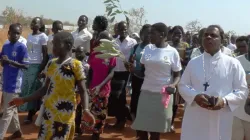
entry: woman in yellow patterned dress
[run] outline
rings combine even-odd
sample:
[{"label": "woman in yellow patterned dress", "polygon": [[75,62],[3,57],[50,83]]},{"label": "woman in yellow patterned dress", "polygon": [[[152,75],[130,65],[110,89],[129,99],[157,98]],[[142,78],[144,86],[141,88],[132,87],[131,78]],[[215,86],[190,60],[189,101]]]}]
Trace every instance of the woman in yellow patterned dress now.
[{"label": "woman in yellow patterned dress", "polygon": [[59,58],[51,60],[46,67],[46,82],[44,86],[30,96],[22,98],[17,98],[10,102],[10,105],[14,105],[18,106],[26,102],[36,100],[42,97],[46,93],[44,97],[44,110],[42,122],[40,127],[40,131],[38,137],[39,140],[73,140],[74,136],[75,126],[75,111],[77,104],[76,102],[75,85],[77,85],[80,93],[83,109],[83,114],[87,120],[88,120],[94,125],[95,121],[93,115],[89,112],[88,107],[88,96],[86,91],[85,82],[85,77],[83,68],[81,62],[77,60],[70,57],[70,52],[73,45],[73,38],[71,34],[67,32],[60,32],[54,36],[53,45],[53,54]]}]

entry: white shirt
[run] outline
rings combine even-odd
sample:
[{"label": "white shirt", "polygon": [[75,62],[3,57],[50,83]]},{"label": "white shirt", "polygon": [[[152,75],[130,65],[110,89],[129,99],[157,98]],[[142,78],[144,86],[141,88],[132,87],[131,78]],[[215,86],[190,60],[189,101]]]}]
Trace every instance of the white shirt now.
[{"label": "white shirt", "polygon": [[141,63],[144,64],[145,68],[145,75],[143,84],[141,89],[144,90],[148,90],[148,91],[160,93],[161,90],[163,86],[168,85],[172,83],[172,71],[177,72],[181,70],[182,69],[179,54],[177,50],[169,45],[167,47],[163,48],[158,48],[154,45],[152,44],[148,44],[150,45],[146,46],[143,52],[141,59]]},{"label": "white shirt", "polygon": [[[26,44],[27,46],[27,41],[24,37],[20,36],[19,40],[17,41],[23,44],[27,47]],[[9,43],[11,41],[7,40],[6,40],[4,44]]]},{"label": "white shirt", "polygon": [[[201,55],[202,55],[202,54],[199,48],[194,48],[191,54],[190,58],[192,59]],[[223,47],[222,49],[222,53],[227,54],[225,55],[232,56],[233,58],[233,54],[231,50],[226,47]]]},{"label": "white shirt", "polygon": [[195,58],[196,57],[201,55],[202,54],[199,48],[194,48],[192,51],[190,58],[191,59]]},{"label": "white shirt", "polygon": [[72,32],[72,34],[74,38],[74,47],[76,48],[80,46],[82,46],[87,50],[85,51],[90,52],[90,41],[92,38],[92,34],[86,29],[88,28],[85,28],[79,32],[79,29],[75,30],[77,31]]},{"label": "white shirt", "polygon": [[229,56],[233,56],[233,54],[232,50],[231,50],[228,48],[223,46],[222,50],[222,54],[223,53]]},{"label": "white shirt", "polygon": [[[250,122],[250,116],[247,114],[246,113],[244,109],[245,103],[246,102],[242,102],[239,108],[234,111],[234,115],[240,119],[244,120],[245,121]],[[250,62],[246,59],[245,55],[240,55],[242,56],[238,56],[237,58],[240,62],[246,73],[247,75],[250,71]],[[247,82],[247,84],[250,84],[250,79],[248,79]]]},{"label": "white shirt", "polygon": [[[120,45],[118,47],[118,48],[125,56],[126,60],[128,60],[130,56],[131,49],[137,44],[136,40],[131,38],[128,35],[123,41],[122,43],[119,38],[116,38],[115,40],[116,44]],[[116,68],[115,66],[115,71],[127,71],[125,67],[124,68],[124,63],[121,61],[123,60],[117,59]]]},{"label": "white shirt", "polygon": [[47,48],[48,50],[48,54],[51,55],[53,54],[53,42],[52,42],[54,37],[53,33],[52,35],[49,35],[48,38]]},{"label": "white shirt", "polygon": [[230,43],[227,47],[228,48],[232,51],[235,51],[237,48],[235,44]]},{"label": "white shirt", "polygon": [[[188,64],[183,74],[179,84],[179,91],[181,95],[187,104],[185,111],[182,125],[182,129],[181,140],[231,140],[232,130],[233,116],[233,111],[239,107],[241,103],[245,101],[248,93],[245,71],[238,60],[234,58],[224,54],[220,51],[213,56],[205,52],[201,55],[191,60]],[[225,98],[228,102],[228,107],[227,105],[223,108],[221,110],[215,111],[204,109],[197,105],[194,99],[196,95],[202,93],[207,94],[207,95]],[[207,82],[211,85],[207,89],[207,91],[204,91],[204,85],[205,81],[203,64],[203,59],[204,57],[205,71],[208,78],[212,78]]]},{"label": "white shirt", "polygon": [[29,34],[27,40],[28,54],[29,58],[29,62],[32,64],[41,64],[43,58],[42,55],[42,47],[43,45],[47,45],[48,38],[46,34],[44,33],[40,33],[42,34],[35,35]]}]

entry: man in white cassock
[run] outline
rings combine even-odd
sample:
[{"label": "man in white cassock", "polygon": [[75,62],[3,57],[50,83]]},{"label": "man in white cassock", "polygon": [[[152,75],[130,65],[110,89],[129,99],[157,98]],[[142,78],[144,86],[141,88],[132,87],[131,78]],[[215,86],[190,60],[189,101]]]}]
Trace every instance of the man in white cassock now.
[{"label": "man in white cassock", "polygon": [[238,108],[241,102],[245,101],[248,93],[245,71],[238,60],[222,53],[220,48],[224,35],[223,29],[219,26],[215,25],[210,25],[204,33],[202,42],[205,50],[203,54],[191,60],[187,66],[182,76],[179,86],[179,92],[185,100],[187,104],[182,125],[181,140],[231,140],[233,117],[233,111]]}]

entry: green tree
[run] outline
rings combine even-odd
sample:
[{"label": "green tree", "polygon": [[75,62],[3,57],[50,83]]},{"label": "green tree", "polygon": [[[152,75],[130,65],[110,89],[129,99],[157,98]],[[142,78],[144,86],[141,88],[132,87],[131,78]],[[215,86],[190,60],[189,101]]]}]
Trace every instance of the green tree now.
[{"label": "green tree", "polygon": [[[18,22],[22,24],[24,26],[29,26],[33,18],[34,17],[26,16],[24,15],[22,10],[17,10],[12,7],[8,7],[8,6],[2,11],[2,15],[5,19],[5,23],[3,24],[7,25]],[[49,18],[47,18],[42,15],[40,17],[43,19],[44,23],[44,24],[48,25],[52,24],[54,20]],[[66,21],[67,22],[63,22],[68,24],[64,24],[67,25],[74,25],[72,24],[71,23]]]},{"label": "green tree", "polygon": [[104,15],[108,20],[109,24],[108,29],[107,29],[109,33],[114,34],[114,27],[117,22],[118,21],[111,19],[113,18],[106,15]]},{"label": "green tree", "polygon": [[146,12],[144,8],[145,7],[140,7],[142,8],[132,8],[131,11],[130,9],[128,13],[130,21],[130,29],[132,32],[136,32],[138,33],[143,25],[147,23],[148,21],[146,19]]},{"label": "green tree", "polygon": [[202,24],[197,20],[192,21],[188,22],[186,26],[186,30],[191,32],[191,34],[198,33],[202,27]]},{"label": "green tree", "polygon": [[7,6],[5,9],[5,10],[2,11],[2,15],[4,16],[5,20],[5,24],[10,24],[18,22],[22,24],[26,21],[24,16],[23,15],[23,11],[21,10],[16,10],[12,7]]},{"label": "green tree", "polygon": [[110,19],[110,23],[113,23],[115,20],[116,15],[123,14],[125,17],[128,24],[129,26],[130,24],[130,20],[128,16],[128,12],[122,9],[120,2],[120,0],[104,0],[104,3],[106,7],[106,16]]},{"label": "green tree", "polygon": [[233,30],[231,30],[225,33],[225,34],[229,36],[236,35],[236,32]]},{"label": "green tree", "polygon": [[47,18],[46,18],[42,15],[39,17],[42,18],[45,25],[51,25],[53,23],[53,19]]}]

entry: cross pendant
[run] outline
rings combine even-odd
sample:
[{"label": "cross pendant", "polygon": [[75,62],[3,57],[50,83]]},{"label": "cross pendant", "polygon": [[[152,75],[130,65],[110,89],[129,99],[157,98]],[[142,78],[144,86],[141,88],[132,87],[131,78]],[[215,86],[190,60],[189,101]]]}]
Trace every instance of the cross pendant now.
[{"label": "cross pendant", "polygon": [[202,85],[204,86],[204,91],[206,91],[209,86],[210,86],[208,82],[206,82]]}]

